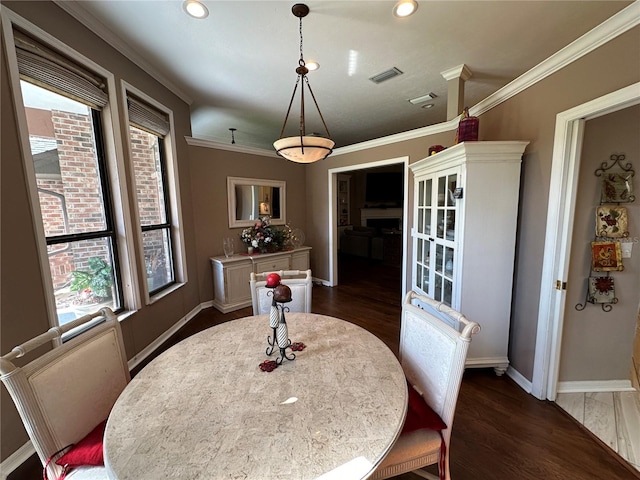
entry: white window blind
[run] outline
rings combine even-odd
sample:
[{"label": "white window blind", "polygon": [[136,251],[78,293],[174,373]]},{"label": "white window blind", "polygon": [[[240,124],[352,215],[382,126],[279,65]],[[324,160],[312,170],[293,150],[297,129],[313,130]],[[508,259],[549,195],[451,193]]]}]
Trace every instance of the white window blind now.
[{"label": "white window blind", "polygon": [[83,103],[94,108],[101,108],[107,105],[108,97],[104,79],[64,56],[18,30],[14,29],[14,35],[19,72],[22,79],[39,86],[49,89]]},{"label": "white window blind", "polygon": [[141,129],[160,137],[166,136],[170,131],[170,124],[168,116],[159,110],[132,96],[127,96],[128,108],[129,122]]}]

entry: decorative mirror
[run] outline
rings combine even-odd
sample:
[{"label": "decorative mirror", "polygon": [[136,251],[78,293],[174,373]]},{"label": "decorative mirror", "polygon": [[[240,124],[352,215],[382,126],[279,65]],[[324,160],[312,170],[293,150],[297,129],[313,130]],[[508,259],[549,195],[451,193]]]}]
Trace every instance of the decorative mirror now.
[{"label": "decorative mirror", "polygon": [[235,228],[252,226],[259,217],[269,215],[271,219],[271,225],[286,224],[286,182],[282,181],[234,177],[227,177],[227,184],[229,228]]}]

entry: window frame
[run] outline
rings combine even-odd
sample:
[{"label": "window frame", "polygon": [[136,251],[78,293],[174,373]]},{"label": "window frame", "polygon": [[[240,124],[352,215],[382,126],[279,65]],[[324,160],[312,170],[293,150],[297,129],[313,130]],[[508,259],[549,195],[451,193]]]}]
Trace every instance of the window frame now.
[{"label": "window frame", "polygon": [[[138,291],[141,292],[147,305],[152,304],[172,292],[178,289],[188,281],[186,267],[186,255],[184,249],[184,230],[182,226],[181,206],[177,157],[174,146],[176,145],[174,115],[172,110],[124,80],[121,80],[122,100],[122,107],[124,114],[124,129],[127,133],[125,149],[130,173],[130,181],[133,186],[131,194],[131,205],[134,236],[137,244],[138,276]],[[132,125],[129,121],[128,108],[128,96],[136,97],[167,116],[169,123],[169,132],[163,137],[158,136],[160,149],[164,156],[164,163],[161,156],[161,168],[163,180],[163,193],[165,200],[166,217],[167,221],[157,228],[148,228],[141,225],[137,199],[135,172],[133,165],[133,158],[129,132]],[[146,271],[143,240],[144,231],[158,230],[162,228],[169,228],[173,273],[174,279],[172,283],[150,291],[146,279]]]}]

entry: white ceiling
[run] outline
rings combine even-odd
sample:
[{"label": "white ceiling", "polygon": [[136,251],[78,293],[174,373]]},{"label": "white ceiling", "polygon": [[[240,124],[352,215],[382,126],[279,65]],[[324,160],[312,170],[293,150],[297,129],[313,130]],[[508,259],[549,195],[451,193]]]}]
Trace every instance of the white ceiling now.
[{"label": "white ceiling", "polygon": [[[309,80],[336,147],[344,146],[446,121],[447,83],[440,73],[463,64],[473,73],[465,86],[465,105],[474,105],[627,6],[630,1],[421,1],[415,15],[402,19],[392,16],[393,1],[342,1],[316,0],[307,2],[311,12],[303,21],[304,59],[318,61],[322,68],[309,74]],[[201,21],[185,15],[181,0],[150,1],[124,0],[60,1],[56,2],[191,104],[192,137],[230,144],[232,127],[237,145],[269,149],[278,138],[296,79],[299,54],[298,20],[290,11],[295,1],[203,1],[211,14]],[[324,132],[312,103],[306,105],[307,132]],[[395,66],[404,74],[376,85],[369,78]],[[407,101],[430,92],[437,95],[428,111]],[[299,108],[293,107],[286,134],[296,134]]]}]

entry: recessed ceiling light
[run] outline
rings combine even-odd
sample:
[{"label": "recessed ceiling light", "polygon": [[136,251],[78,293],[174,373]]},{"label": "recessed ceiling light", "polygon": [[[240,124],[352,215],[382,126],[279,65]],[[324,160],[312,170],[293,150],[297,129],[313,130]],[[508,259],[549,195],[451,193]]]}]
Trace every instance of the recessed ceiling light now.
[{"label": "recessed ceiling light", "polygon": [[205,5],[200,2],[196,0],[186,0],[183,4],[184,10],[191,16],[195,18],[201,19],[206,18],[209,14],[209,12]]},{"label": "recessed ceiling light", "polygon": [[434,106],[434,104],[424,104],[426,105],[422,105],[421,108],[428,109],[435,107]]},{"label": "recessed ceiling light", "polygon": [[426,101],[434,99],[438,95],[435,95],[435,94],[431,92],[429,93],[409,100],[409,102],[415,105],[426,102]]},{"label": "recessed ceiling light", "polygon": [[417,1],[413,0],[401,0],[393,7],[393,14],[398,17],[406,17],[412,14],[417,10],[418,6]]},{"label": "recessed ceiling light", "polygon": [[305,64],[306,68],[310,71],[314,71],[319,69],[320,67],[319,63],[314,61],[308,61],[310,62],[305,62]]}]

